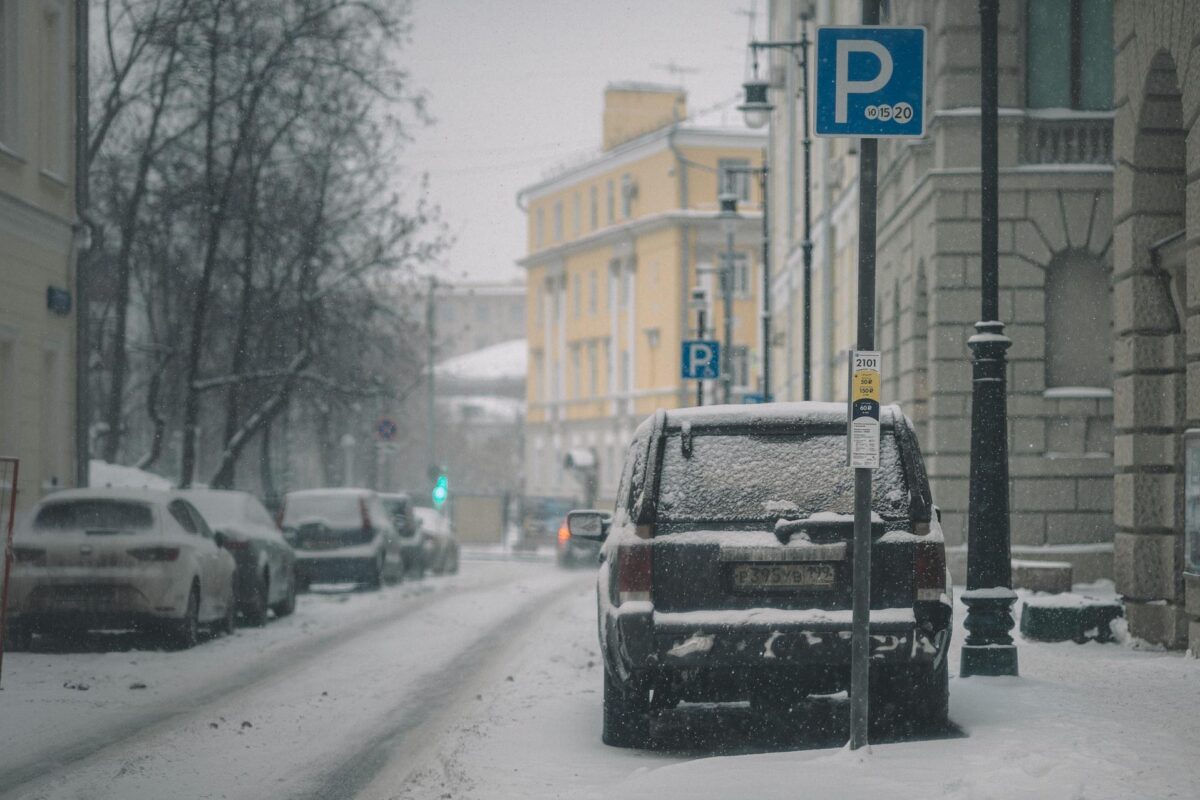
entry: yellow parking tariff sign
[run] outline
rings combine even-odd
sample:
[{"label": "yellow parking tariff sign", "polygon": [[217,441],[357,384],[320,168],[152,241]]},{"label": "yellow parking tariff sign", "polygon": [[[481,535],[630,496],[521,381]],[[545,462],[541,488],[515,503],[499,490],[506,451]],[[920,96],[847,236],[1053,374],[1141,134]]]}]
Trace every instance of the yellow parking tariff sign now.
[{"label": "yellow parking tariff sign", "polygon": [[851,351],[850,366],[851,370],[849,400],[849,434],[848,459],[850,468],[878,469],[880,461],[880,410],[882,374],[880,351]]}]

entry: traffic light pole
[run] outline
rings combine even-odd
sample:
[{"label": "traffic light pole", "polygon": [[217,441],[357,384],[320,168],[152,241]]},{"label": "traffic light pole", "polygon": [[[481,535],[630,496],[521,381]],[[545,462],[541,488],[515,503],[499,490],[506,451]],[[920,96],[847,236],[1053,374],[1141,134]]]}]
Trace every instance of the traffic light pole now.
[{"label": "traffic light pole", "polygon": [[[704,307],[700,307],[697,311],[697,329],[698,327],[697,339],[704,340],[706,335],[706,312]],[[704,379],[697,379],[696,394],[696,407],[704,405]]]},{"label": "traffic light pole", "polygon": [[[853,592],[850,709],[850,750],[856,750],[868,744],[869,701],[869,644],[872,469],[855,468],[855,484],[853,550]],[[857,350],[873,352],[875,343],[875,311],[877,138],[863,137],[859,147],[859,188]],[[879,0],[862,0],[862,25],[877,25],[879,21]]]}]

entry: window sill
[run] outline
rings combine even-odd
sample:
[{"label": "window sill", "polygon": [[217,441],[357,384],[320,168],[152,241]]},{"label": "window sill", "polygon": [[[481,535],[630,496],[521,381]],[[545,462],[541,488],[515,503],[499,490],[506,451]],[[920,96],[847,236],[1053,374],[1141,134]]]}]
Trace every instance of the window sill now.
[{"label": "window sill", "polygon": [[15,150],[11,149],[2,142],[0,142],[0,155],[18,164],[24,164],[28,161]]},{"label": "window sill", "polygon": [[57,173],[46,169],[41,169],[39,172],[40,177],[47,181],[55,184],[62,188],[67,188],[68,184],[66,179]]},{"label": "window sill", "polygon": [[1112,389],[1101,387],[1055,387],[1043,390],[1043,398],[1048,399],[1111,399],[1113,395]]}]

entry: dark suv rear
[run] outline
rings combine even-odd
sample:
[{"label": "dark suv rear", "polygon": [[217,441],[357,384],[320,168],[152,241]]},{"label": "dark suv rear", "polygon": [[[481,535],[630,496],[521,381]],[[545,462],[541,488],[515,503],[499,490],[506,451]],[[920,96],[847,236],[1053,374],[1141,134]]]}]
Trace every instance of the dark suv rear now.
[{"label": "dark suv rear", "polygon": [[[604,538],[598,584],[601,646],[605,662],[604,741],[615,746],[640,746],[648,741],[650,711],[683,701],[749,701],[757,707],[784,705],[803,695],[849,690],[854,473],[846,464],[846,406],[814,402],[763,406],[698,408],[658,413],[639,427],[626,459],[613,517],[593,512],[571,512],[572,536]],[[912,424],[895,405],[881,412],[881,467],[874,472],[870,642],[872,711],[920,722],[943,722],[947,711],[946,655],[951,631],[951,608],[942,534]]]}]

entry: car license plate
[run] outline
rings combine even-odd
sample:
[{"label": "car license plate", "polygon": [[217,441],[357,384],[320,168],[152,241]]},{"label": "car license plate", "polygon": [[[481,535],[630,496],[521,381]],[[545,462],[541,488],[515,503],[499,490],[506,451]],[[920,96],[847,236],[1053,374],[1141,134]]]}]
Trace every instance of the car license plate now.
[{"label": "car license plate", "polygon": [[762,590],[817,589],[829,589],[834,586],[835,578],[834,565],[826,563],[745,563],[735,565],[732,573],[734,590]]}]

